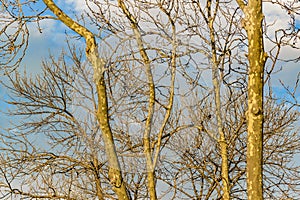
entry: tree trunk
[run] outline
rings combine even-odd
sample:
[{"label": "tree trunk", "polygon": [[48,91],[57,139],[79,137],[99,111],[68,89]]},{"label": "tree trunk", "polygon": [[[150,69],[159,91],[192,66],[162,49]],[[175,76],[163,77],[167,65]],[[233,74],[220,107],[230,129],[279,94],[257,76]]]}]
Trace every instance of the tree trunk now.
[{"label": "tree trunk", "polygon": [[138,28],[138,24],[134,16],[130,13],[125,4],[123,0],[118,0],[119,7],[120,7],[127,18],[130,22],[131,26],[133,30],[140,54],[143,60],[145,67],[149,90],[148,111],[143,138],[144,147],[144,151],[146,159],[147,174],[147,178],[148,190],[151,200],[156,200],[157,198],[156,190],[155,167],[152,158],[152,154],[150,137],[151,131],[154,112],[155,100],[155,89],[153,77],[149,58],[144,48],[141,34]]},{"label": "tree trunk", "polygon": [[219,67],[218,65],[216,48],[214,24],[216,13],[218,8],[218,4],[217,4],[213,14],[212,13],[211,4],[211,0],[207,1],[208,24],[210,32],[210,37],[212,53],[212,59],[211,57],[212,66],[212,80],[214,88],[214,96],[216,109],[216,113],[217,125],[219,137],[218,142],[221,152],[221,165],[222,189],[223,193],[222,198],[224,200],[229,200],[230,198],[230,187],[229,178],[228,155],[228,146],[223,128],[222,116],[221,111],[221,97],[220,86],[221,88],[220,82]]},{"label": "tree trunk", "polygon": [[92,65],[94,70],[94,80],[97,88],[98,100],[98,109],[96,115],[97,119],[99,122],[102,133],[105,149],[106,154],[109,165],[109,169],[108,176],[113,189],[117,195],[119,200],[129,200],[130,196],[127,191],[126,187],[122,178],[121,168],[118,159],[113,138],[112,132],[110,126],[108,114],[108,107],[106,87],[104,77],[104,62],[99,57],[98,51],[98,47],[94,37],[93,33],[89,31],[86,27],[82,26],[74,21],[61,10],[55,4],[52,0],[43,0],[47,6],[59,19],[62,22],[71,29],[77,33],[85,38],[86,44],[86,54],[88,59]]},{"label": "tree trunk", "polygon": [[247,156],[247,167],[246,171],[247,177],[247,184],[248,200],[263,200],[263,181],[262,177],[263,163],[263,103],[264,67],[267,56],[264,51],[262,22],[263,18],[262,7],[262,0],[249,0],[248,5],[244,9],[245,17],[244,26],[247,32],[249,45],[248,48],[249,72],[248,85],[248,112],[247,110],[248,123]]}]

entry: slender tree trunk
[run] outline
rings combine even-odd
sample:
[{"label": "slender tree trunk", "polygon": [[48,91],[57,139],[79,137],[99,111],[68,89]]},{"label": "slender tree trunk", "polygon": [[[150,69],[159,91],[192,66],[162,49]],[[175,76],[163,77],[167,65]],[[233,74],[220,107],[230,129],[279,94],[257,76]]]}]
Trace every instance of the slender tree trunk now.
[{"label": "slender tree trunk", "polygon": [[119,200],[129,200],[130,196],[127,191],[126,187],[122,178],[121,168],[118,159],[113,138],[112,132],[110,126],[108,114],[108,107],[106,87],[104,77],[104,64],[103,60],[99,58],[98,47],[93,33],[89,31],[86,27],[82,26],[73,20],[60,9],[58,8],[52,0],[43,0],[47,6],[59,19],[62,22],[71,29],[77,33],[85,38],[86,44],[86,54],[88,59],[92,65],[94,69],[94,80],[96,84],[98,97],[98,109],[96,115],[98,122],[99,120],[100,127],[102,131],[103,140],[105,145],[105,150],[107,158],[109,165],[109,169],[108,176],[113,189],[117,195]]},{"label": "slender tree trunk", "polygon": [[101,77],[97,84],[98,100],[98,108],[97,117],[103,134],[103,138],[105,146],[105,150],[106,154],[109,164],[109,170],[108,175],[111,185],[112,183],[113,188],[117,195],[118,195],[119,199],[126,200],[130,199],[122,177],[121,168],[118,159],[113,138],[111,130],[108,119],[108,107],[106,91],[106,86],[104,80],[104,76],[101,76]]},{"label": "slender tree trunk", "polygon": [[248,109],[247,113],[248,123],[247,155],[247,167],[246,171],[247,177],[247,184],[248,200],[263,200],[263,93],[264,77],[264,67],[267,56],[264,51],[262,22],[263,18],[262,7],[262,0],[249,0],[247,5],[238,1],[245,15],[243,26],[247,32],[248,40],[249,44],[248,49],[249,71],[248,86]]},{"label": "slender tree trunk", "polygon": [[214,90],[215,101],[216,111],[217,124],[219,136],[218,143],[220,147],[221,153],[221,172],[222,180],[223,188],[222,186],[223,194],[222,199],[227,200],[231,199],[230,198],[230,187],[229,178],[228,155],[228,146],[223,128],[222,118],[221,111],[221,104],[220,79],[216,50],[215,39],[214,22],[218,7],[218,0],[216,3],[216,7],[213,13],[212,14],[211,4],[211,0],[207,1],[208,22],[210,32],[210,36],[212,52],[212,59],[211,57],[212,65],[212,75]]},{"label": "slender tree trunk", "polygon": [[155,99],[155,89],[153,77],[149,58],[144,48],[141,34],[138,28],[138,24],[134,16],[130,13],[125,4],[123,0],[118,0],[119,7],[120,7],[127,18],[130,22],[132,28],[134,32],[136,40],[139,50],[139,52],[143,60],[145,66],[147,79],[148,83],[149,93],[148,108],[148,112],[143,139],[144,147],[144,151],[146,159],[147,175],[148,191],[150,195],[150,200],[157,200],[156,188],[155,167],[152,158],[152,154],[150,137],[153,118],[154,113]]},{"label": "slender tree trunk", "polygon": [[216,112],[217,123],[219,136],[218,144],[219,144],[221,151],[221,158],[222,162],[221,167],[221,172],[223,188],[222,187],[223,193],[222,199],[227,200],[231,199],[230,198],[230,190],[229,177],[228,156],[228,146],[223,128],[222,118],[221,113],[221,104],[220,85],[220,81],[219,76],[218,67],[215,62],[216,62],[216,57],[214,54],[213,57],[213,81],[215,98]]}]

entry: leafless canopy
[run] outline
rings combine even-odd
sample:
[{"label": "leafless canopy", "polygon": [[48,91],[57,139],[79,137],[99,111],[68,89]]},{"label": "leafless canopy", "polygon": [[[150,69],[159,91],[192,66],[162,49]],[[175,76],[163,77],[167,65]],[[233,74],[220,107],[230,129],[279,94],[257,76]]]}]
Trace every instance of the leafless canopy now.
[{"label": "leafless canopy", "polygon": [[[226,195],[232,199],[247,199],[246,182],[247,123],[248,49],[247,34],[243,26],[244,13],[237,1],[163,1],[120,1],[85,1],[86,10],[76,15],[65,8],[64,12],[70,15],[74,21],[89,29],[94,34],[98,47],[97,52],[104,64],[102,74],[95,78],[95,68],[81,39],[70,32],[60,54],[55,53],[41,63],[42,73],[33,76],[17,69],[25,55],[29,42],[30,31],[33,25],[42,33],[42,25],[47,20],[58,20],[41,1],[32,0],[22,1],[1,1],[0,55],[2,72],[7,72],[1,84],[9,90],[10,97],[6,99],[9,106],[7,114],[14,117],[12,125],[0,134],[0,199],[119,199],[123,186],[129,199],[223,199]],[[299,31],[296,18],[300,15],[298,2],[265,1],[265,5],[281,6],[291,21],[288,27],[271,32],[274,23],[265,19],[263,24],[268,56],[266,63],[264,115],[264,159],[264,195],[266,199],[282,199],[295,198],[300,191],[299,163],[294,163],[295,156],[299,155],[299,104],[297,94],[299,75],[293,88],[282,83],[286,97],[278,96],[274,90],[272,77],[278,70],[278,64],[299,61],[298,57],[280,57],[285,49],[295,50],[299,48]],[[116,154],[121,169],[115,169],[121,176],[113,176],[108,151],[110,147]],[[107,136],[110,130],[112,142],[107,144]],[[107,100],[107,107],[101,107],[99,102]],[[108,125],[107,130],[103,128],[103,119]],[[100,116],[107,108],[107,116]]]}]

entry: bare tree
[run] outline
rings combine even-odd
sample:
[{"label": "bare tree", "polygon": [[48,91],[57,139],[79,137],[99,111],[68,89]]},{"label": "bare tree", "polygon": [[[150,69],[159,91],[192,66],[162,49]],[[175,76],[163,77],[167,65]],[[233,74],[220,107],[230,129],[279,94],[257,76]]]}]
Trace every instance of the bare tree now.
[{"label": "bare tree", "polygon": [[[1,1],[4,7],[2,20],[4,27],[1,31],[3,54],[7,66],[14,70],[20,64],[25,52],[29,34],[27,27],[30,22],[39,25],[46,19],[53,19],[64,24],[85,42],[85,52],[69,44],[77,40],[69,39],[68,53],[63,52],[58,60],[53,56],[43,63],[43,74],[31,78],[19,72],[7,75],[11,83],[4,83],[13,94],[10,103],[18,108],[10,114],[28,117],[16,123],[15,129],[9,130],[9,134],[2,134],[1,170],[3,194],[4,198],[21,196],[33,199],[41,198],[80,199],[163,199],[207,199],[211,198],[222,199],[238,198],[247,200],[247,194],[262,197],[262,187],[265,186],[265,198],[292,197],[286,188],[295,193],[299,187],[292,177],[296,175],[297,166],[290,167],[291,157],[283,159],[285,155],[295,155],[299,131],[292,125],[298,121],[297,103],[279,103],[275,100],[270,88],[264,104],[267,110],[263,109],[263,87],[265,83],[272,84],[271,76],[280,57],[280,52],[285,46],[298,47],[289,41],[296,40],[298,31],[292,19],[293,31],[281,30],[283,34],[272,37],[262,27],[272,26],[262,23],[262,2],[208,1],[85,1],[86,8],[81,17],[60,9],[52,0],[37,1],[29,0],[21,3],[17,1]],[[246,166],[246,150],[250,155],[253,144],[246,144],[247,134],[250,141],[255,132],[258,137],[257,160],[249,159]],[[291,13],[291,19],[298,14],[296,5],[277,2],[266,2],[280,5]],[[260,184],[248,183],[248,194],[245,181],[253,172]],[[272,45],[271,49],[264,50],[263,35]],[[40,147],[39,140],[47,138],[47,145]],[[255,7],[259,14],[251,15],[251,6]],[[295,99],[295,89],[288,94]],[[267,76],[263,78],[265,61]],[[250,163],[259,164],[259,167],[252,168]],[[16,48],[9,48],[12,39]],[[251,103],[258,102],[254,110]],[[253,121],[251,117],[257,116],[258,121]],[[268,61],[263,51],[268,51]],[[288,178],[283,181],[283,171]],[[251,92],[261,96],[257,99]],[[286,141],[286,146],[277,148]],[[264,153],[261,147],[265,141]],[[14,28],[19,31],[10,33]],[[257,130],[252,129],[258,123]],[[263,163],[265,170],[264,175],[262,169]],[[251,89],[253,84],[258,87]]]},{"label": "bare tree", "polygon": [[[195,98],[187,103],[191,121],[196,118],[202,120],[202,125],[201,129],[192,128],[188,130],[183,130],[176,134],[171,138],[166,146],[175,156],[165,156],[163,163],[166,170],[160,173],[159,177],[169,188],[164,192],[182,199],[223,199],[222,184],[221,149],[216,139],[210,136],[216,121],[210,115],[212,114],[209,108],[213,101],[212,96],[203,100]],[[295,128],[299,119],[299,112],[291,106],[287,107],[285,103],[276,102],[276,98],[267,97],[264,106],[266,108],[264,130],[265,134],[264,141],[264,158],[263,162],[264,172],[263,178],[264,182],[264,199],[281,199],[296,198],[299,191],[298,175],[299,165],[295,164],[292,157],[291,152],[298,154],[299,152],[297,145],[299,138],[299,127]],[[246,149],[247,133],[246,112],[247,108],[246,93],[243,95],[236,93],[231,95],[228,92],[226,97],[222,98],[222,102],[226,101],[223,115],[227,117],[224,120],[224,132],[228,141],[228,157],[230,192],[231,199],[248,199],[246,187]],[[287,146],[283,145],[285,142]]]}]

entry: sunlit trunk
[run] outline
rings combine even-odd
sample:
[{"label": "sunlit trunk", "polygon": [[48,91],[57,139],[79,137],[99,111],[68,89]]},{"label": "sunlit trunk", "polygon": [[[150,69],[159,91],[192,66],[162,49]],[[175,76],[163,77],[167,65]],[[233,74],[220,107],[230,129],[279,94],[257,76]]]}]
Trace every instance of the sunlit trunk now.
[{"label": "sunlit trunk", "polygon": [[248,200],[263,200],[263,135],[263,96],[264,74],[264,67],[267,56],[264,51],[262,22],[263,18],[262,7],[262,0],[249,0],[248,5],[243,8],[245,16],[243,25],[247,32],[249,45],[248,48],[249,72],[248,85],[248,109],[247,113],[248,123],[247,155],[247,182]]}]

